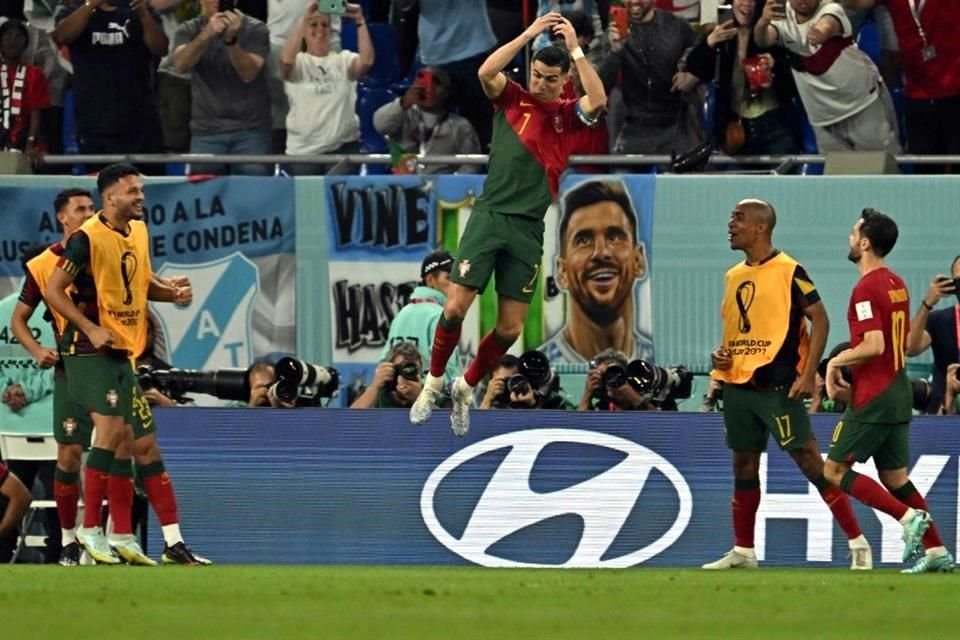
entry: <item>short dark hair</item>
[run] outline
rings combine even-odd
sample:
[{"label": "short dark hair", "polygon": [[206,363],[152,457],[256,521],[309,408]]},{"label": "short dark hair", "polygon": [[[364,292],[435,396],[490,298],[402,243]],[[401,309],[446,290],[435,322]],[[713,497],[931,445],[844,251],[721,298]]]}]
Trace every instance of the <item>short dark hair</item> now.
[{"label": "short dark hair", "polygon": [[562,73],[568,73],[571,63],[569,53],[564,49],[555,45],[548,45],[538,50],[534,55],[531,63],[538,61],[549,67],[559,67]]},{"label": "short dark hair", "polygon": [[870,208],[864,208],[861,214],[862,224],[860,228],[861,235],[869,240],[874,253],[881,258],[889,254],[894,247],[898,238],[898,229],[896,223],[888,216],[877,210]]},{"label": "short dark hair", "polygon": [[565,244],[564,240],[570,220],[574,212],[581,208],[601,202],[614,202],[623,210],[633,233],[634,242],[637,243],[637,214],[622,182],[618,180],[590,180],[566,192],[563,197],[561,219],[559,227],[560,252],[563,253]]},{"label": "short dark hair", "polygon": [[502,356],[497,363],[495,369],[503,368],[518,369],[520,362],[518,357],[509,353]]},{"label": "short dark hair", "polygon": [[18,31],[25,40],[24,46],[26,47],[29,42],[29,33],[27,28],[21,20],[9,19],[0,26],[0,39],[8,32],[6,31],[14,30]]},{"label": "short dark hair", "polygon": [[107,189],[117,183],[123,178],[129,176],[138,176],[142,174],[137,168],[130,164],[124,163],[118,163],[107,166],[98,173],[97,182],[98,191],[102,194]]},{"label": "short dark hair", "polygon": [[69,188],[61,191],[55,196],[54,203],[54,212],[58,213],[66,207],[72,197],[86,197],[92,199],[92,195],[88,190],[81,188]]},{"label": "short dark hair", "polygon": [[409,359],[415,359],[420,366],[423,362],[422,356],[418,348],[414,343],[408,341],[404,341],[396,344],[390,349],[384,362],[391,362],[399,356]]},{"label": "short dark hair", "polygon": [[960,260],[960,255],[957,255],[953,260],[951,263],[951,274],[952,276],[952,271]]}]

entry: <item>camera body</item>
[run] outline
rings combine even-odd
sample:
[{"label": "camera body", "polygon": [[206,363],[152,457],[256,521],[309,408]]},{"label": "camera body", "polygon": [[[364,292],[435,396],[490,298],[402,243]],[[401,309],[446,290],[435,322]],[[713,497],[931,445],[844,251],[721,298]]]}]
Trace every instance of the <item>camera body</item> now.
[{"label": "camera body", "polygon": [[[607,366],[601,377],[601,385],[593,397],[597,402],[597,408],[603,410],[617,404],[610,395],[610,391],[620,388],[628,384],[652,406],[662,410],[677,410],[677,401],[689,398],[692,392],[693,376],[683,364],[665,368],[643,360],[635,360],[628,363],[625,367],[615,362]],[[599,367],[597,360],[590,363],[591,369]]]},{"label": "camera body", "polygon": [[398,379],[401,377],[411,381],[419,381],[421,376],[420,367],[415,361],[404,361],[393,365],[394,373],[394,378],[385,382],[383,389],[387,392],[391,392],[396,391]]},{"label": "camera body", "polygon": [[340,380],[339,372],[335,368],[324,367],[291,357],[284,357],[279,360],[275,366],[275,380],[269,391],[272,396],[285,403],[295,403],[299,406],[313,406],[318,405],[321,398],[333,398],[339,390]]},{"label": "camera body", "polygon": [[[517,372],[508,378],[504,390],[493,400],[493,406],[498,408],[535,408],[540,406],[542,399],[553,393],[559,391],[559,378],[554,372],[545,354],[539,351],[532,350],[526,352],[519,357]],[[532,407],[524,403],[515,403],[511,401],[511,393],[521,396],[529,394],[532,388],[537,403]]]}]

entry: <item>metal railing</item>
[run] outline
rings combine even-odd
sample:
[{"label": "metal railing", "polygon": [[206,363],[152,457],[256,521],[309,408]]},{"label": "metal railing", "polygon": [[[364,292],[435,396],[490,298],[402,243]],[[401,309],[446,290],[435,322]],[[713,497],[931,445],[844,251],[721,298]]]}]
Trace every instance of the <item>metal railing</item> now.
[{"label": "metal railing", "polygon": [[[109,154],[77,155],[46,155],[42,162],[47,165],[104,164],[127,162],[137,165],[178,164],[220,164],[224,165],[251,164],[274,165],[276,172],[281,165],[324,164],[333,166],[331,173],[340,173],[343,168],[365,164],[391,165],[390,154],[328,154],[291,156],[274,154],[264,155],[149,154]],[[822,165],[828,156],[819,154],[736,156],[715,153],[706,160],[709,167],[747,167],[781,175],[803,164]],[[669,165],[673,157],[666,155],[653,155],[628,154],[624,155],[575,155],[570,158],[570,165],[604,165],[615,167]],[[484,165],[489,161],[486,154],[418,156],[418,163],[425,165]],[[924,165],[960,164],[960,155],[924,155],[902,154],[894,157],[898,165],[909,164]]]}]

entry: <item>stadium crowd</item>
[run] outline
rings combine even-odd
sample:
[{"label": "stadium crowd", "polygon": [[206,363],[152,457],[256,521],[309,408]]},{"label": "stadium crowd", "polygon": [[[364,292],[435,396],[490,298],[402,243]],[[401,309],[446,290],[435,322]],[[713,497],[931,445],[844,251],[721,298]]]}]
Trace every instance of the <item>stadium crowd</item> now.
[{"label": "stadium crowd", "polygon": [[[598,129],[584,153],[667,154],[692,161],[673,165],[678,170],[698,169],[710,152],[751,155],[860,150],[938,154],[960,154],[960,46],[951,32],[960,15],[956,4],[899,0],[735,0],[716,14],[706,3],[669,0],[596,0],[520,2],[457,0],[373,0],[322,3],[278,0],[65,0],[55,4],[14,1],[0,5],[4,90],[3,147],[25,152],[43,169],[40,160],[45,153],[122,154],[176,152],[291,155],[392,151],[399,171],[476,172],[478,165],[417,165],[414,155],[486,152],[490,142],[492,109],[477,80],[477,69],[490,51],[516,36],[532,18],[556,9],[569,16],[588,59],[601,76],[609,97],[605,128]],[[264,174],[264,165],[197,165],[191,172]],[[331,166],[292,161],[287,167],[294,173],[325,173]],[[519,80],[528,72],[519,55],[505,71]],[[564,95],[583,95],[575,71]],[[534,52],[551,42],[545,33],[532,42]]]}]

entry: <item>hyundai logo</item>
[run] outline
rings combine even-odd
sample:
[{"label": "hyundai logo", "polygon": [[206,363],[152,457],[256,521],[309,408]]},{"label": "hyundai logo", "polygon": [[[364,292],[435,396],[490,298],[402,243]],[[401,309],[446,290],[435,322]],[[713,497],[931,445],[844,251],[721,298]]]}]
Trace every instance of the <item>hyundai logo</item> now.
[{"label": "hyundai logo", "polygon": [[[670,547],[683,533],[691,518],[693,501],[690,489],[679,471],[662,456],[632,441],[608,434],[572,429],[551,428],[511,432],[486,439],[460,450],[441,463],[428,477],[421,494],[421,514],[430,532],[441,544],[465,559],[482,566],[502,567],[626,568],[644,562]],[[633,510],[650,474],[654,468],[666,477],[679,497],[679,511],[671,526],[658,539],[637,550],[615,557],[603,558]],[[532,491],[530,480],[534,466],[545,447],[555,443],[576,443],[614,450],[626,455],[621,461],[599,474],[572,486],[546,493]],[[554,517],[569,514],[580,516],[583,524],[581,537],[570,557],[562,564],[529,563],[492,555],[489,551],[493,545],[521,529]],[[510,449],[481,493],[460,538],[455,538],[440,522],[434,509],[436,489],[448,475],[484,454],[506,448]]]}]

